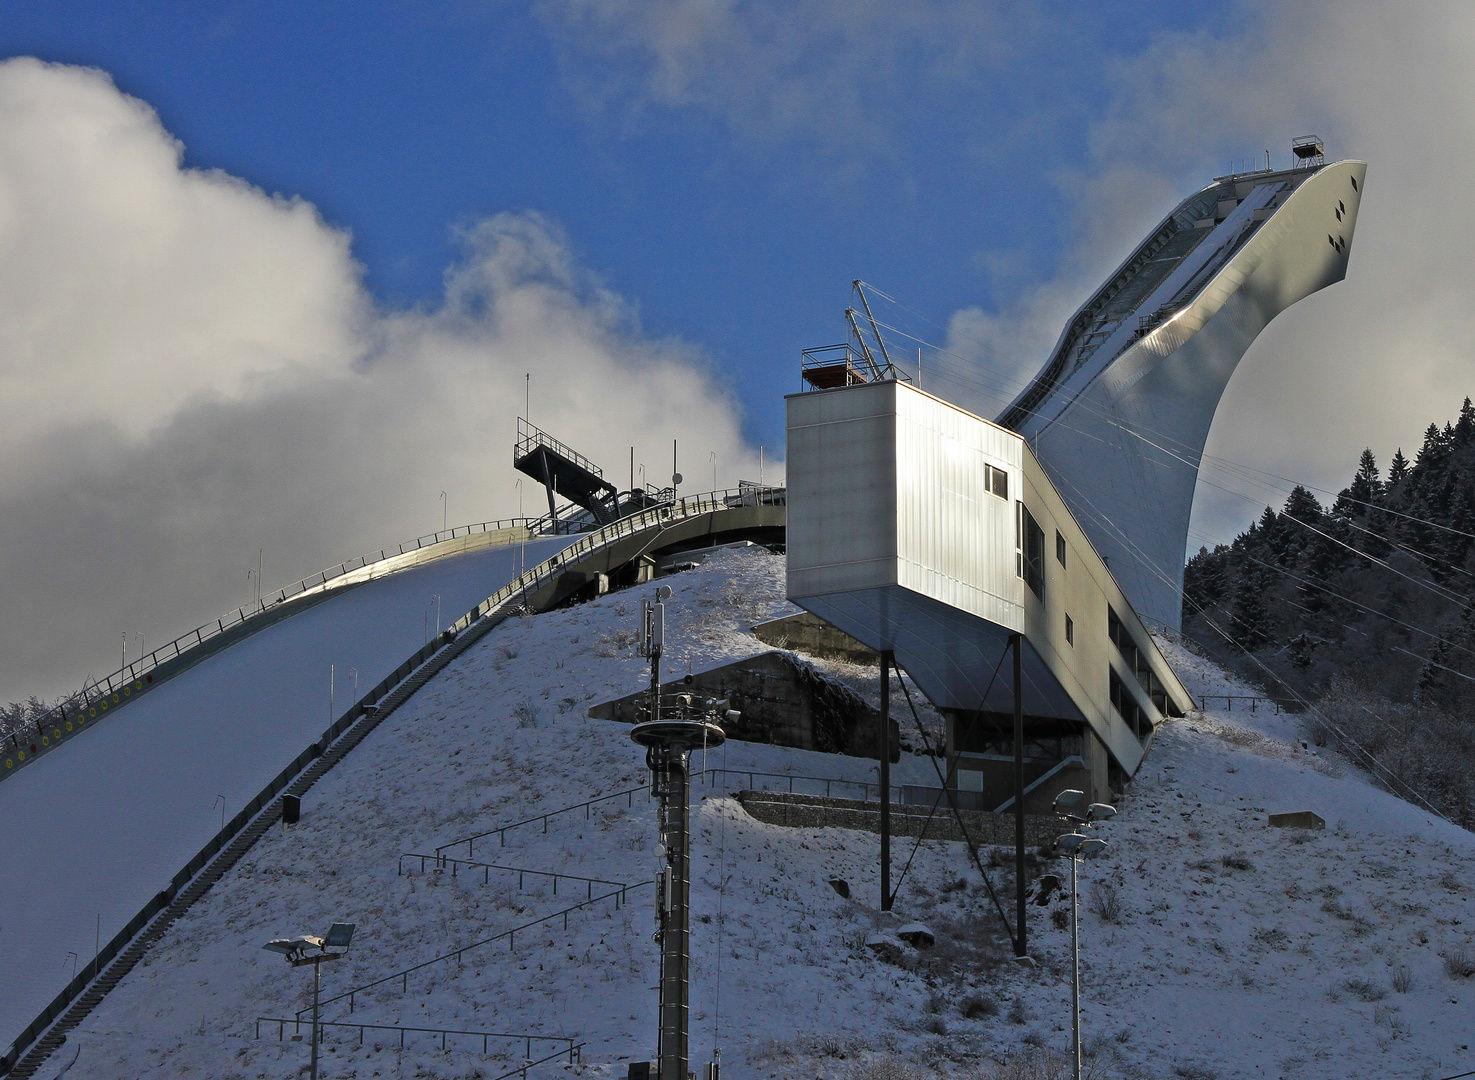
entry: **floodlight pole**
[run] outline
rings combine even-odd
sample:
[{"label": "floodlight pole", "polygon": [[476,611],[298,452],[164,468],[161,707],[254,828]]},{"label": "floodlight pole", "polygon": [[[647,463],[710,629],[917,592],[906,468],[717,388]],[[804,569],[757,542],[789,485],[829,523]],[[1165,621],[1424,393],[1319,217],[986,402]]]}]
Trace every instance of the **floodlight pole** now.
[{"label": "floodlight pole", "polygon": [[880,656],[880,715],[879,752],[880,762],[879,775],[880,797],[880,859],[881,911],[886,912],[892,909],[892,894],[890,880],[890,742],[889,738],[890,670],[893,660],[892,651],[881,651]]},{"label": "floodlight pole", "polygon": [[321,958],[314,958],[313,966],[314,972],[311,1038],[312,1042],[310,1061],[310,1080],[317,1080],[318,1073],[319,1041],[319,1006],[321,979]]},{"label": "floodlight pole", "polygon": [[688,719],[654,720],[635,725],[631,733],[632,740],[646,748],[646,760],[651,773],[652,793],[660,798],[658,855],[665,863],[657,878],[657,938],[660,950],[657,1080],[688,1080],[688,1065],[690,932],[689,925],[690,871],[689,846],[689,754],[694,748],[719,746],[726,738],[721,727],[714,723]]},{"label": "floodlight pole", "polygon": [[1022,685],[1022,633],[1013,635],[1013,686],[1014,698],[1013,735],[1015,791],[1016,887],[1016,931],[1014,945],[1016,957],[1027,956],[1025,838],[1024,797],[1025,792],[1023,747],[1024,739],[1024,723]]},{"label": "floodlight pole", "polygon": [[1057,851],[1063,851],[1070,860],[1072,975],[1072,1028],[1073,1080],[1082,1080],[1080,1022],[1079,919],[1078,884],[1078,860],[1107,847],[1107,841],[1088,835],[1094,823],[1115,817],[1116,809],[1109,804],[1093,803],[1086,805],[1087,797],[1083,790],[1069,789],[1056,795],[1053,808],[1056,813],[1067,818],[1077,826],[1078,831],[1057,837],[1055,844]]}]

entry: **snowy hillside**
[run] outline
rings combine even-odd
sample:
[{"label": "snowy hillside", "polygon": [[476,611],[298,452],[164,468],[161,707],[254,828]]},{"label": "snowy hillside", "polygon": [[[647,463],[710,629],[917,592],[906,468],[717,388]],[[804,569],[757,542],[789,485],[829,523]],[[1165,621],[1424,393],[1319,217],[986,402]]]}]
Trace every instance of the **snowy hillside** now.
[{"label": "snowy hillside", "polygon": [[[1084,1022],[1095,1077],[1442,1077],[1475,1068],[1475,979],[1446,973],[1460,955],[1475,955],[1475,838],[1377,790],[1347,765],[1300,750],[1292,717],[1194,715],[1162,728],[1117,820],[1102,828],[1112,848],[1083,867]],[[638,689],[647,675],[633,648],[640,590],[501,625],[410,701],[308,795],[300,825],[272,831],[147,955],[40,1073],[78,1078],[304,1076],[308,1051],[256,1017],[289,1017],[309,1001],[311,978],[260,947],[276,935],[321,932],[338,919],[359,924],[349,958],[324,968],[325,998],[609,892],[612,886],[562,880],[558,887],[502,870],[430,874],[401,856],[645,782],[645,767],[624,726],[585,718],[588,705]],[[926,922],[938,938],[934,948],[874,954],[864,942],[878,928],[876,838],[861,832],[787,829],[748,819],[722,782],[694,788],[692,1062],[720,1047],[731,1077],[843,1077],[887,1054],[942,1075],[992,1075],[997,1062],[1039,1060],[1069,1045],[1068,945],[1063,896],[1030,908],[1033,970],[1010,963],[1008,940],[961,843],[923,843],[900,890],[899,915]],[[529,1076],[624,1077],[627,1061],[654,1056],[656,949],[651,940],[654,808],[639,796],[594,808],[479,842],[478,860],[634,885],[618,910],[612,899],[448,960],[326,1008],[327,1019],[357,1023],[567,1037],[583,1044],[582,1065],[541,1064]],[[698,670],[764,650],[747,627],[785,612],[782,557],[733,552],[671,579],[668,671]],[[465,1036],[410,1035],[342,1028],[328,1037],[326,1077],[495,1077],[519,1065],[526,1042]],[[705,766],[866,780],[874,761],[733,742],[709,754]],[[1170,655],[1193,691],[1225,692],[1223,674],[1176,648]],[[1266,813],[1313,809],[1329,822],[1325,832],[1267,829]],[[934,783],[931,759],[904,754],[894,782]],[[874,695],[874,670],[818,665]],[[897,875],[914,850],[904,838],[894,845]],[[990,870],[996,889],[1013,888],[1008,869]],[[1064,874],[1064,864],[1044,862],[1036,872]],[[850,900],[828,883],[846,879]]]}]

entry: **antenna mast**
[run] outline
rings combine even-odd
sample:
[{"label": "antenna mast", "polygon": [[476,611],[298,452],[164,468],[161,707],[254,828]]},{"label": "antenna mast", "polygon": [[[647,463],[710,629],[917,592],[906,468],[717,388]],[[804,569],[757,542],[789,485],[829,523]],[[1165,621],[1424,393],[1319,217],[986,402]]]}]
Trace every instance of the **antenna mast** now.
[{"label": "antenna mast", "polygon": [[886,379],[910,381],[909,377],[895,365],[891,359],[878,325],[870,308],[864,289],[865,282],[856,278],[852,283],[854,292],[858,295],[885,363],[878,368],[872,355],[858,327],[854,309],[847,309],[846,314],[852,329],[860,343],[863,355],[870,363],[874,379]]}]

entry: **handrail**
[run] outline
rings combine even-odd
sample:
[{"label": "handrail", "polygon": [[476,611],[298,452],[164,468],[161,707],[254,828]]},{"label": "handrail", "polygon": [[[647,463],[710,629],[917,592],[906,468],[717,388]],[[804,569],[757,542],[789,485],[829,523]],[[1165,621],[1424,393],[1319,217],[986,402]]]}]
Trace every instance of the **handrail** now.
[{"label": "handrail", "polygon": [[[321,1001],[320,1005],[325,1006],[347,999],[352,1013],[357,994],[399,980],[402,984],[402,993],[408,993],[408,975],[422,970],[435,964],[453,960],[460,961],[465,953],[504,940],[508,942],[509,949],[515,948],[515,934],[543,926],[561,917],[563,921],[563,928],[567,929],[569,914],[608,900],[614,899],[616,909],[628,901],[628,891],[654,882],[625,884],[617,889],[534,920],[525,923],[493,936],[473,942],[368,983],[357,986]],[[311,1010],[310,1006],[297,1011],[298,1018]]]},{"label": "handrail", "polygon": [[[100,680],[87,679],[83,688],[30,722],[36,727],[36,747],[28,752],[21,744],[18,731],[9,733],[14,756],[22,763],[150,687],[153,671],[248,621],[308,592],[327,585],[346,574],[407,553],[465,536],[516,528],[526,528],[530,537],[544,534],[538,531],[552,527],[557,536],[558,515],[545,515],[539,518],[520,517],[483,522],[428,534],[372,554],[365,554],[314,574],[261,599],[249,608],[244,606],[179,637]],[[458,632],[505,602],[494,603],[531,573],[533,579],[519,591],[532,591],[545,582],[550,572],[566,563],[571,552],[588,553],[616,539],[667,520],[680,520],[719,509],[785,504],[786,487],[743,487],[684,497],[651,507],[590,532],[549,560],[538,565],[458,621],[452,629]],[[3,770],[0,779],[12,771]]]},{"label": "handrail", "polygon": [[1294,707],[1302,704],[1292,699],[1284,699],[1258,695],[1201,694],[1199,696],[1201,706],[1207,708],[1209,700],[1222,700],[1226,702],[1226,711],[1232,712],[1234,701],[1249,701],[1251,713],[1256,712],[1260,703],[1274,706],[1274,711],[1277,716],[1283,711],[1294,711]]},{"label": "handrail", "polygon": [[583,455],[520,416],[517,421],[517,441],[514,447],[514,457],[520,459],[541,446],[552,450],[568,461],[602,480],[604,479],[603,470]]},{"label": "handrail", "polygon": [[786,505],[786,488],[766,487],[727,489],[678,498],[667,504],[642,510],[584,534],[579,539],[547,560],[529,569],[475,607],[450,627],[456,634],[480,619],[497,612],[549,583],[564,567],[635,533],[708,513],[747,506]]},{"label": "handrail", "polygon": [[[585,820],[590,820],[590,810],[603,803],[626,797],[628,806],[633,807],[633,794],[644,792],[649,802],[650,796],[647,785],[603,795],[541,814],[535,815],[510,824],[491,828],[470,836],[459,838],[436,847],[434,855],[402,855],[401,859],[408,857],[448,859],[443,852],[466,843],[468,859],[474,852],[474,842],[495,834],[499,839],[499,847],[505,847],[505,833],[533,824],[541,824],[546,835],[549,820],[581,809],[585,811]],[[793,793],[793,780],[826,784],[826,797],[830,797],[831,785],[836,784],[862,787],[862,801],[869,800],[871,788],[879,799],[880,784],[842,778],[803,776],[795,774],[777,774],[751,770],[715,768],[696,773],[694,777],[710,787],[718,774],[748,777],[751,786],[757,778],[789,780],[789,793]],[[899,792],[901,785],[892,785],[892,790]]]},{"label": "handrail", "polygon": [[[758,790],[755,783],[756,778],[788,780],[788,794],[795,794],[793,781],[825,784],[825,798],[831,798],[832,784],[863,788],[861,801],[870,801],[874,789],[876,800],[880,798],[881,785],[876,782],[804,775],[767,773],[742,769],[712,768],[697,774],[704,784],[711,786],[714,778],[720,774],[748,778],[750,790]],[[898,794],[898,801],[905,785],[889,785],[891,791]]]}]

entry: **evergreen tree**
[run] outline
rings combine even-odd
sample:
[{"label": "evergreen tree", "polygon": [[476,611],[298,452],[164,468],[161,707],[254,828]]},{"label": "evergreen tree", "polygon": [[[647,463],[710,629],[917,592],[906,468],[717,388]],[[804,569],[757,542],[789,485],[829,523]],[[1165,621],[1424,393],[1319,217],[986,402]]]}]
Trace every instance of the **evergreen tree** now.
[{"label": "evergreen tree", "polygon": [[1464,400],[1454,431],[1454,441],[1456,445],[1465,446],[1475,440],[1475,408],[1472,404],[1471,399],[1467,396]]},{"label": "evergreen tree", "polygon": [[1369,448],[1365,448],[1360,458],[1358,470],[1349,488],[1352,498],[1365,507],[1371,504],[1382,494],[1383,487],[1373,453]]},{"label": "evergreen tree", "polygon": [[1184,581],[1184,606],[1183,617],[1185,622],[1198,615],[1200,610],[1210,610],[1220,604],[1226,593],[1226,583],[1229,573],[1229,549],[1227,545],[1219,544],[1212,552],[1202,545],[1199,553],[1189,560],[1185,568]]},{"label": "evergreen tree", "polygon": [[1247,571],[1242,573],[1235,588],[1230,621],[1230,635],[1235,642],[1247,651],[1252,652],[1262,647],[1270,641],[1270,621],[1266,603],[1265,593],[1260,574]]},{"label": "evergreen tree", "polygon": [[[1389,488],[1400,483],[1407,477],[1410,465],[1407,458],[1403,455],[1400,446],[1390,463],[1387,483]],[[1467,404],[1470,399],[1466,398]]]}]

